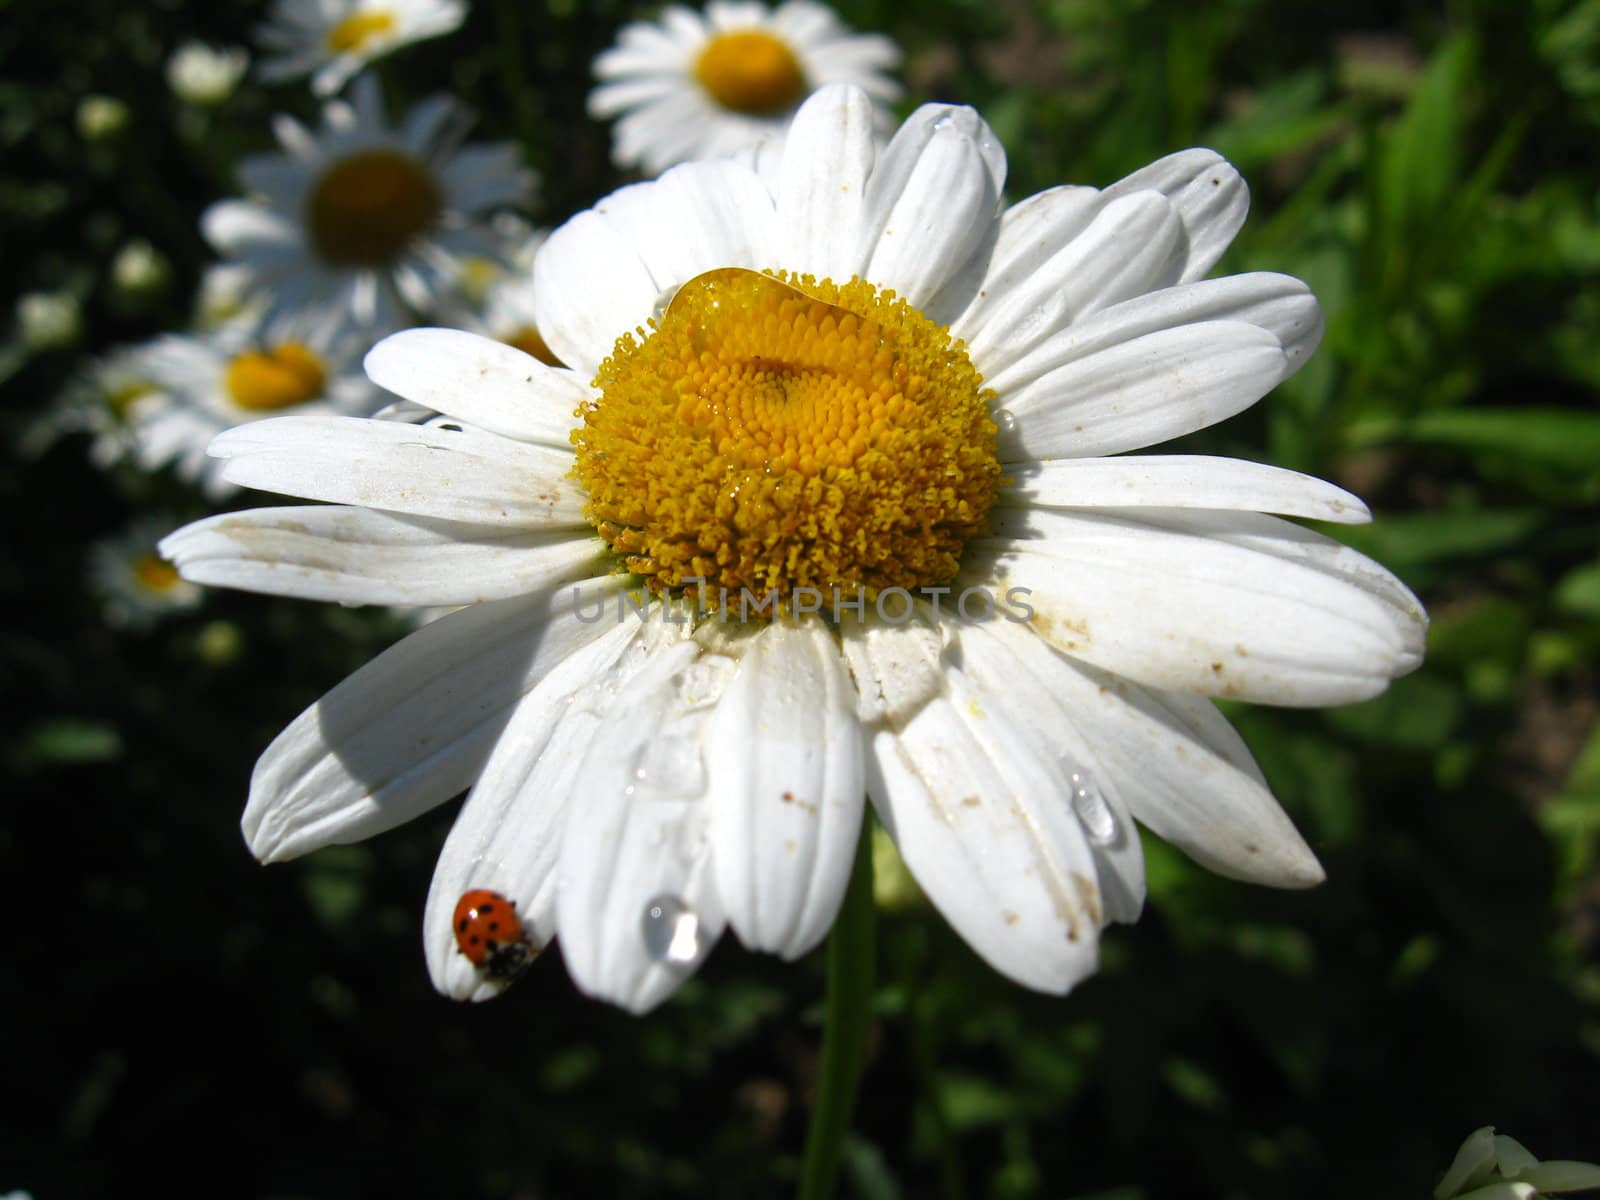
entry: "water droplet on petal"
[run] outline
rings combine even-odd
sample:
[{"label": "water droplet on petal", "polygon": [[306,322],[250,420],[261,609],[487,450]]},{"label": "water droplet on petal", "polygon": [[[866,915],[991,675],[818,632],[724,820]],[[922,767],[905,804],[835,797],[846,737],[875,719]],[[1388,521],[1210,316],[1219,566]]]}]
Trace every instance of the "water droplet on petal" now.
[{"label": "water droplet on petal", "polygon": [[651,900],[644,909],[642,932],[646,952],[653,961],[677,965],[686,965],[698,960],[704,947],[699,917],[679,898],[672,895],[661,895]]},{"label": "water droplet on petal", "polygon": [[1010,411],[999,410],[994,415],[996,425],[1001,433],[1013,433],[1017,426],[1017,419]]},{"label": "water droplet on petal", "polygon": [[1088,775],[1080,771],[1071,771],[1069,778],[1071,802],[1074,813],[1083,827],[1090,841],[1098,845],[1107,844],[1115,838],[1117,830],[1116,818],[1097,786]]},{"label": "water droplet on petal", "polygon": [[702,753],[696,741],[683,735],[665,735],[650,742],[637,753],[631,775],[638,784],[648,785],[649,793],[658,797],[673,798],[697,795],[704,789],[706,776]]},{"label": "water droplet on petal", "polygon": [[679,678],[679,694],[682,701],[691,711],[715,704],[733,676],[737,665],[733,658],[722,655],[704,655],[682,672]]}]

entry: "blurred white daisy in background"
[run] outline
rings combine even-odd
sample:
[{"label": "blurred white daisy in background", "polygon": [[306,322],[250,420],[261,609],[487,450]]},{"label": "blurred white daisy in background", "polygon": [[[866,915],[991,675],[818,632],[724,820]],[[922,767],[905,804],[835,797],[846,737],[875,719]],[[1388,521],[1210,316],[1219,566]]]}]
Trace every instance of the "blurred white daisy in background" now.
[{"label": "blurred white daisy in background", "polygon": [[51,291],[36,291],[24,293],[17,298],[14,309],[18,338],[30,351],[41,352],[63,350],[76,344],[83,332],[83,314],[81,301],[74,291],[63,289]]},{"label": "blurred white daisy in background", "polygon": [[254,335],[235,329],[204,335],[166,335],[147,345],[142,362],[166,403],[139,408],[129,418],[137,462],[147,471],[172,463],[179,477],[201,485],[214,500],[235,490],[221,478],[220,464],[205,453],[215,435],[237,425],[287,413],[369,415],[386,399],[360,370],[360,358],[370,343],[350,331],[338,336],[332,327],[281,318]]},{"label": "blurred white daisy in background", "polygon": [[261,78],[270,82],[311,75],[312,92],[322,98],[336,93],[367,64],[407,44],[452,32],[462,24],[468,8],[462,0],[276,0],[267,22],[258,28],[257,36],[266,53],[257,71]]},{"label": "blurred white daisy in background", "polygon": [[63,433],[85,433],[90,437],[89,458],[99,469],[107,469],[126,459],[134,448],[133,424],[167,403],[150,365],[148,344],[118,348],[88,362],[66,386],[56,407],[30,438],[35,452]]},{"label": "blurred white daisy in background", "polygon": [[199,606],[203,590],[180,576],[177,570],[157,553],[157,542],[177,524],[173,518],[150,514],[136,520],[119,533],[91,544],[87,564],[91,588],[99,598],[107,625],[134,630],[147,628],[163,617]]},{"label": "blurred white daisy in background", "polygon": [[505,265],[483,258],[466,261],[458,278],[453,301],[442,306],[439,315],[442,324],[478,333],[521,349],[547,365],[560,365],[538,331],[534,299],[533,268],[535,257],[550,231],[521,224],[521,231],[501,230],[507,237],[504,250]]},{"label": "blurred white daisy in background", "polygon": [[599,83],[588,99],[589,114],[599,120],[617,118],[613,133],[613,160],[654,175],[679,162],[737,154],[784,130],[801,102],[816,89],[835,82],[858,85],[882,105],[876,116],[884,131],[893,126],[886,108],[902,94],[899,85],[883,73],[900,63],[900,50],[886,35],[853,33],[825,5],[808,0],[787,0],[772,10],[762,3],[709,3],[702,13],[678,5],[666,7],[658,22],[635,22],[622,27],[616,45],[598,56],[593,67]]},{"label": "blurred white daisy in background", "polygon": [[284,154],[247,158],[239,170],[251,197],[214,203],[202,219],[207,240],[226,258],[250,271],[250,292],[265,301],[268,317],[292,313],[312,323],[355,324],[377,337],[430,310],[442,288],[455,278],[464,257],[494,257],[497,243],[484,222],[494,209],[529,204],[535,180],[512,144],[460,144],[472,117],[449,97],[436,96],[414,107],[398,129],[388,126],[376,80],[366,75],[351,89],[351,103],[332,101],[325,106],[323,129],[316,135],[288,116],[277,117],[274,128]]},{"label": "blurred white daisy in background", "polygon": [[165,74],[169,87],[181,101],[201,107],[209,107],[221,104],[231,96],[248,68],[250,55],[241,47],[216,48],[199,41],[187,41],[168,58]]},{"label": "blurred white daisy in background", "polygon": [[[366,364],[377,383],[441,415],[422,425],[322,417],[262,421],[222,435],[212,446],[231,482],[326,503],[228,513],[175,532],[161,548],[194,581],[346,603],[468,606],[410,635],[294,720],[258,761],[243,822],[248,845],[267,862],[378,834],[472,787],[439,859],[423,923],[434,985],[454,997],[487,998],[508,982],[455,950],[456,901],[479,888],[508,897],[536,946],[555,938],[580,988],[641,1012],[687,978],[727,925],[751,948],[797,957],[825,937],[845,891],[867,794],[926,896],[989,964],[1028,987],[1063,993],[1095,970],[1102,925],[1135,919],[1145,892],[1137,819],[1219,873],[1274,886],[1310,886],[1323,872],[1211,696],[1302,707],[1367,699],[1421,661],[1426,619],[1414,595],[1371,559],[1268,512],[1348,523],[1369,519],[1359,499],[1321,480],[1248,461],[1123,453],[1189,433],[1246,409],[1306,361],[1323,330],[1317,303],[1301,281],[1267,272],[1204,280],[1245,218],[1248,190],[1232,166],[1205,149],[1171,155],[1105,189],[1061,186],[1004,207],[1005,154],[972,109],[925,105],[879,151],[870,97],[841,86],[807,100],[768,176],[736,160],[688,165],[614,194],[553,232],[535,258],[536,323],[565,369],[462,330],[407,330],[376,346]],[[804,588],[867,590],[861,610],[763,619],[718,590],[798,602]],[[613,609],[629,586],[650,597],[644,621]],[[956,605],[964,588],[988,594],[992,604]],[[699,576],[719,611],[697,612]]]},{"label": "blurred white daisy in background", "polygon": [[253,272],[247,267],[236,264],[214,263],[203,269],[193,305],[193,326],[198,331],[215,333],[231,331],[246,335],[260,326],[266,310],[265,299],[252,296]]}]

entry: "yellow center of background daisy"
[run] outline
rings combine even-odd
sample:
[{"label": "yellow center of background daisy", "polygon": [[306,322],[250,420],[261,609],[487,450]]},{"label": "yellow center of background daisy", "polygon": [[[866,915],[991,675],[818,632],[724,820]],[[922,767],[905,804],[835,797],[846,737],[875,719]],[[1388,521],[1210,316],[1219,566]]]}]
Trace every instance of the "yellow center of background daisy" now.
[{"label": "yellow center of background daisy", "polygon": [[682,587],[686,579],[703,578],[708,586],[785,596],[798,587],[852,591],[940,584],[954,576],[964,541],[982,530],[1000,481],[995,432],[980,378],[960,343],[905,302],[856,278],[845,284],[725,268],[686,283],[643,340],[624,334],[595,377],[602,396],[581,406],[583,426],[573,434],[579,478],[589,495],[588,517],[625,563],[657,592]]},{"label": "yellow center of background daisy", "polygon": [[753,115],[771,115],[787,111],[801,99],[805,92],[804,74],[796,57],[784,42],[764,31],[747,30],[720,34],[712,38],[700,53],[695,66],[695,77],[716,102],[724,108]]},{"label": "yellow center of background daisy", "polygon": [[388,34],[395,28],[396,22],[394,14],[385,10],[355,13],[341,21],[327,33],[327,49],[336,54],[358,52],[374,40]]},{"label": "yellow center of background daisy", "polygon": [[272,411],[304,403],[321,395],[326,381],[326,371],[322,360],[305,345],[295,342],[286,342],[266,349],[243,352],[232,359],[226,368],[224,381],[227,392],[237,406],[252,411]]},{"label": "yellow center of background daisy", "polygon": [[536,327],[532,325],[524,325],[514,330],[502,340],[506,343],[550,366],[560,367],[564,365],[549,347]]},{"label": "yellow center of background daisy", "polygon": [[164,594],[177,584],[180,578],[177,568],[153,554],[147,554],[135,559],[132,565],[132,573],[139,586],[148,591]]},{"label": "yellow center of background daisy", "polygon": [[154,384],[144,381],[133,381],[106,393],[106,402],[112,413],[119,418],[127,418],[138,401],[155,393],[158,389]]},{"label": "yellow center of background daisy", "polygon": [[456,286],[473,305],[483,305],[489,290],[502,273],[500,266],[493,260],[482,256],[468,255],[461,260]]},{"label": "yellow center of background daisy", "polygon": [[398,151],[380,148],[356,152],[329,165],[313,185],[307,202],[306,222],[315,251],[327,263],[346,266],[378,266],[394,258],[416,237],[434,228],[443,207],[443,196],[436,180],[423,163]]}]

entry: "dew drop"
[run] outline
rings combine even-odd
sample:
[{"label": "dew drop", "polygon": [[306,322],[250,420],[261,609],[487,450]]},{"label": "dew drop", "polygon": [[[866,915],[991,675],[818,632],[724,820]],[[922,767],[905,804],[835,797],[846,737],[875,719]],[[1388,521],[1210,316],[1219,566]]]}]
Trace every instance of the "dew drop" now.
[{"label": "dew drop", "polygon": [[1098,845],[1105,845],[1115,838],[1117,830],[1116,819],[1098,787],[1087,774],[1080,771],[1072,771],[1069,778],[1073,811],[1083,827],[1090,841]]},{"label": "dew drop", "polygon": [[1015,431],[1017,426],[1017,419],[1011,412],[1002,410],[995,413],[995,420],[1000,433],[1011,433]]},{"label": "dew drop", "polygon": [[636,785],[646,785],[649,794],[664,798],[677,798],[696,795],[703,791],[706,777],[703,757],[697,742],[686,736],[669,734],[658,738],[649,743],[636,754],[631,774],[630,793]]},{"label": "dew drop", "polygon": [[734,659],[728,656],[707,654],[701,657],[683,671],[678,678],[680,698],[690,711],[715,704],[734,675],[737,665]]},{"label": "dew drop", "polygon": [[653,961],[677,965],[686,965],[698,960],[703,948],[700,918],[679,898],[671,894],[654,897],[646,906],[642,921],[642,935],[647,954]]}]

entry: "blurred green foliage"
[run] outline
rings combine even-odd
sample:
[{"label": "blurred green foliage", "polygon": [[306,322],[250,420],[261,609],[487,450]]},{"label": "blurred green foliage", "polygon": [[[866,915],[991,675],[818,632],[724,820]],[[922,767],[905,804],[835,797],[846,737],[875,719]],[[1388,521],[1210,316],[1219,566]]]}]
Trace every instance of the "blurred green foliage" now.
[{"label": "blurred green foliage", "polygon": [[[996,977],[925,907],[884,916],[867,1079],[845,1159],[846,1194],[873,1200],[949,1197],[1425,1196],[1467,1131],[1491,1121],[1556,1157],[1594,1157],[1600,1073],[1600,739],[1596,684],[1600,633],[1600,5],[1591,0],[1462,0],[1449,6],[1158,0],[932,1],[916,5],[841,3],[847,20],[902,40],[911,97],[976,103],[1008,145],[1013,197],[1064,181],[1101,184],[1187,143],[1223,149],[1252,182],[1254,214],[1223,268],[1280,270],[1311,281],[1328,315],[1327,339],[1312,364],[1245,416],[1189,439],[1189,448],[1276,462],[1338,480],[1370,499],[1378,522],[1337,532],[1418,587],[1434,618],[1428,664],[1378,700],[1329,713],[1230,709],[1281,798],[1324,860],[1330,881],[1308,894],[1267,893],[1211,877],[1151,838],[1147,915],[1106,937],[1104,971],[1065,1001],[1028,994]],[[144,506],[200,511],[172,480],[98,475],[75,438],[27,455],[24,436],[65,385],[76,356],[0,351],[4,381],[0,673],[13,715],[1,736],[0,883],[11,918],[0,1055],[6,1066],[0,1184],[43,1199],[176,1187],[232,1196],[744,1196],[791,1188],[815,1082],[822,958],[786,965],[724,945],[674,1002],[642,1021],[577,997],[553,954],[503,1001],[475,1008],[438,999],[421,966],[418,915],[448,811],[373,842],[262,871],[236,832],[252,758],[294,713],[401,632],[387,616],[216,593],[198,615],[141,636],[110,633],[82,584],[83,546]],[[246,87],[220,112],[186,110],[164,89],[162,60],[183,39],[246,43],[262,5],[0,2],[0,208],[7,293],[66,288],[84,301],[88,351],[180,326],[203,259],[197,213],[232,188],[227,164],[267,144],[272,111],[312,112],[303,89]],[[382,66],[396,100],[448,87],[481,112],[479,135],[519,138],[545,178],[540,219],[553,224],[615,186],[604,131],[582,115],[589,61],[634,9],[616,2],[485,0],[461,30]],[[111,302],[105,271],[116,246],[145,237],[173,262],[178,284],[137,312]],[[128,127],[90,145],[74,125],[80,99],[94,92],[129,103]],[[201,1153],[227,1157],[223,1177],[182,1183]]]}]

